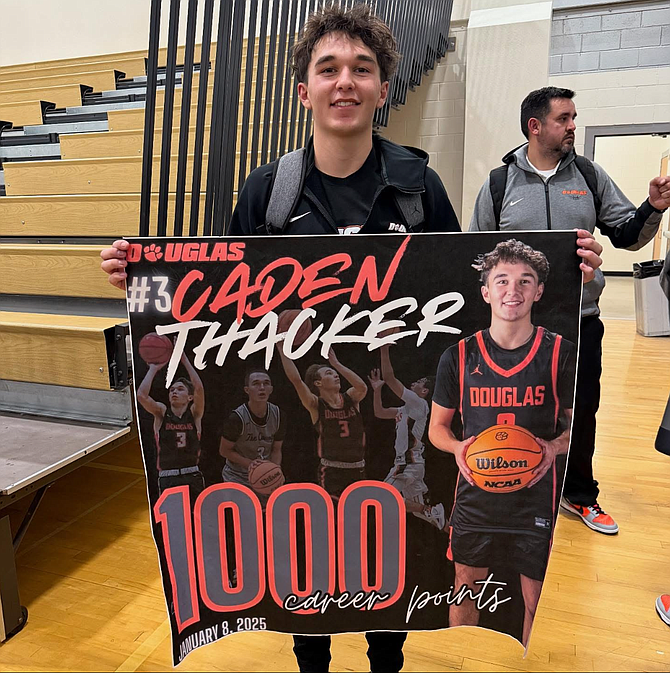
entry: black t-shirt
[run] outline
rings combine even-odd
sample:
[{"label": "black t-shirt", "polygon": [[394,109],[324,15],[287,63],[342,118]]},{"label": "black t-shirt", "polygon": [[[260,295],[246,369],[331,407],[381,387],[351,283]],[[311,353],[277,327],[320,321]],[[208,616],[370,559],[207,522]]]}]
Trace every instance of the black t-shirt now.
[{"label": "black t-shirt", "polygon": [[327,175],[314,167],[307,179],[307,185],[317,197],[327,208],[329,213],[341,234],[357,233],[366,221],[370,212],[377,192],[383,185],[379,161],[374,146],[364,163],[355,173],[343,178],[339,178]]}]

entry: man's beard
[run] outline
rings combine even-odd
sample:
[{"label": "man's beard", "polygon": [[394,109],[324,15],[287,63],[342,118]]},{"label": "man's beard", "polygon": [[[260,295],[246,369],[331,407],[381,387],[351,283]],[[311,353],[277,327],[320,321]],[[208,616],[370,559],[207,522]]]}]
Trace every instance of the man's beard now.
[{"label": "man's beard", "polygon": [[567,142],[564,140],[560,145],[556,145],[549,147],[545,146],[545,156],[549,157],[558,161],[560,161],[570,154],[574,147],[574,138],[572,138],[572,142]]},{"label": "man's beard", "polygon": [[559,156],[561,160],[570,154],[574,147],[574,138],[572,138],[572,142],[568,142],[564,141],[560,146],[558,150]]}]

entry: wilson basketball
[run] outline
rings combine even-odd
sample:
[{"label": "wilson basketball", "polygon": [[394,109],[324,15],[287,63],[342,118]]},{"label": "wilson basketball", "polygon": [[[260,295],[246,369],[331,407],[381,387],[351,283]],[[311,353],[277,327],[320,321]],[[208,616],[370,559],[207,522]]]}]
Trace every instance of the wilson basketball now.
[{"label": "wilson basketball", "polygon": [[249,484],[256,492],[264,495],[268,495],[281,486],[285,481],[283,473],[278,465],[268,460],[261,460],[249,472]]},{"label": "wilson basketball", "polygon": [[473,481],[485,491],[496,493],[510,493],[524,488],[534,477],[532,470],[540,464],[544,452],[531,433],[523,428],[513,425],[495,425],[479,434],[466,453],[466,462],[472,472]]},{"label": "wilson basketball", "polygon": [[173,342],[165,335],[160,336],[155,333],[148,333],[140,340],[139,347],[139,353],[143,360],[148,364],[164,364],[168,362],[172,354],[173,348]]},{"label": "wilson basketball", "polygon": [[[279,315],[278,322],[278,328],[280,333],[287,332],[289,328],[301,311],[297,309],[288,309],[290,310],[285,310]],[[301,345],[308,338],[312,331],[311,319],[307,318],[301,325],[293,341],[293,345],[297,347]]]}]

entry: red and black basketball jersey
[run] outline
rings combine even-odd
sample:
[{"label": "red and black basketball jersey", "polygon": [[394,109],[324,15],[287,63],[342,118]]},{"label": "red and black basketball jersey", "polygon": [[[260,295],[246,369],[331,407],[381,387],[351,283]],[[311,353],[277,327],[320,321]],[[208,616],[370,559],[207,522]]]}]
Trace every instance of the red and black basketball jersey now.
[{"label": "red and black basketball jersey", "polygon": [[321,398],[318,398],[318,420],[315,426],[318,436],[318,451],[319,457],[329,460],[353,463],[364,459],[366,439],[362,416],[356,403],[345,393],[341,394],[342,406],[337,408],[332,407]]},{"label": "red and black basketball jersey", "polygon": [[[566,429],[567,425],[564,409],[572,408],[574,377],[575,347],[560,336],[538,327],[529,341],[519,348],[507,350],[498,346],[485,330],[463,340],[442,355],[434,400],[443,407],[459,409],[463,425],[463,437],[475,436],[495,424],[513,424],[524,428],[537,437],[548,440],[554,439]],[[559,483],[554,465],[535,486],[510,493],[490,493],[470,484],[459,475],[452,525],[460,530],[509,532],[530,531],[550,535],[555,515],[555,504]]]},{"label": "red and black basketball jersey", "polygon": [[157,464],[159,470],[178,469],[197,465],[200,454],[200,437],[190,406],[182,417],[176,416],[168,406],[159,431],[155,436],[157,448]]}]

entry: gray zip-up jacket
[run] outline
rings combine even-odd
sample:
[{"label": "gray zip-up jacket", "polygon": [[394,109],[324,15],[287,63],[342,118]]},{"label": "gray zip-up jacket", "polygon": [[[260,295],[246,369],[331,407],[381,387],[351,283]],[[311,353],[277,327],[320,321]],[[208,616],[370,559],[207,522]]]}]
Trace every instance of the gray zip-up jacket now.
[{"label": "gray zip-up jacket", "polygon": [[[546,181],[527,162],[527,144],[504,156],[503,161],[509,164],[506,187],[500,215],[500,231],[527,230],[570,230],[579,228],[593,232],[597,225],[601,232],[609,237],[615,247],[638,250],[654,238],[663,213],[653,208],[647,199],[637,210],[602,168],[594,162],[601,205],[598,219],[596,215],[593,197],[582,174],[574,163],[574,150],[561,161],[557,173]],[[470,224],[470,231],[495,231],[496,225],[488,178],[479,192]],[[599,315],[598,300],[606,283],[602,271],[597,269],[594,280],[585,285],[582,306],[582,316]]]}]

